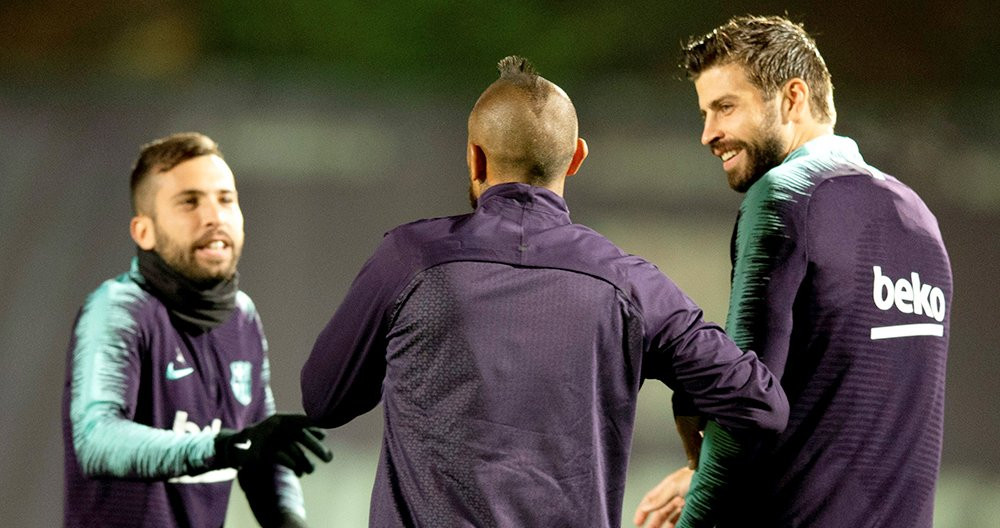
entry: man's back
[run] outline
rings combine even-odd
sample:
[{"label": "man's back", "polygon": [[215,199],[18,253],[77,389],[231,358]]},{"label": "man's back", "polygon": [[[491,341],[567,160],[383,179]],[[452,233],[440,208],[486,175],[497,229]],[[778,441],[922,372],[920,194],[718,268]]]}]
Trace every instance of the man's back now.
[{"label": "man's back", "polygon": [[396,456],[380,465],[380,479],[399,473],[398,497],[416,506],[410,513],[428,525],[451,520],[450,511],[465,510],[473,526],[564,526],[569,511],[580,520],[621,519],[613,497],[622,493],[639,374],[629,367],[642,344],[622,342],[623,329],[628,323],[628,307],[613,286],[601,279],[576,272],[547,268],[528,268],[493,262],[458,261],[431,267],[412,280],[389,334],[385,396],[387,451]]},{"label": "man's back", "polygon": [[773,378],[751,354],[743,354],[716,327],[701,320],[701,311],[650,263],[624,253],[596,232],[570,222],[563,200],[547,190],[522,184],[507,184],[486,192],[476,214],[411,223],[391,231],[355,282],[343,305],[320,336],[303,373],[303,399],[307,413],[323,425],[337,426],[383,401],[385,413],[383,450],[372,497],[371,526],[619,526],[636,397],[642,378],[656,378],[685,389],[722,424],[735,429],[779,429],[783,424],[783,397]]},{"label": "man's back", "polygon": [[[757,462],[742,499],[767,526],[930,526],[942,438],[944,386],[951,294],[950,264],[934,217],[915,193],[897,180],[865,165],[848,139],[831,137],[813,142],[754,185],[744,203],[734,245],[734,299],[729,328],[738,344],[762,351],[761,358],[780,376],[791,407],[788,428]],[[723,526],[742,525],[745,516]],[[762,230],[749,237],[750,228]]]}]

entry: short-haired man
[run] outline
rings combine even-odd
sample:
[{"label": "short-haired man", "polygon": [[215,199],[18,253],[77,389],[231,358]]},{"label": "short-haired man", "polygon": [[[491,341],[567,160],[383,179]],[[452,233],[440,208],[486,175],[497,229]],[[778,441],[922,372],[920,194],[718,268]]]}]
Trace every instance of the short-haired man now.
[{"label": "short-haired man", "polygon": [[[949,261],[935,217],[910,188],[866,163],[853,140],[833,134],[836,115],[830,74],[814,42],[802,27],[782,17],[741,16],[686,45],[683,64],[694,83],[704,124],[701,140],[721,160],[731,188],[746,195],[740,207],[732,244],[733,275],[727,330],[739,346],[755,350],[781,381],[792,407],[788,427],[779,437],[758,447],[741,481],[733,482],[731,501],[718,511],[719,526],[830,527],[930,527],[942,441],[944,388],[952,283]],[[647,495],[637,513],[637,524],[653,511],[652,526],[676,517],[677,473]],[[682,435],[692,445],[699,441],[695,431]]]},{"label": "short-haired man", "polygon": [[499,62],[501,76],[481,96],[469,116],[467,153],[473,214],[413,222],[390,231],[359,274],[337,312],[320,335],[301,374],[305,412],[323,426],[337,427],[383,403],[385,415],[383,446],[369,513],[371,526],[620,526],[622,500],[638,390],[644,379],[655,378],[686,392],[711,418],[708,440],[783,429],[787,404],[777,382],[752,353],[742,353],[717,326],[702,321],[702,311],[648,261],[624,253],[598,233],[571,222],[563,195],[565,178],[576,173],[587,154],[586,142],[578,137],[576,111],[565,92],[536,73],[524,59],[512,56]]},{"label": "short-haired man", "polygon": [[303,526],[305,513],[297,475],[313,471],[303,447],[327,462],[333,455],[320,443],[322,432],[309,427],[304,415],[275,415],[264,334],[251,298],[237,288],[237,266],[244,240],[243,220],[232,173],[214,142],[202,134],[190,133],[169,136],[144,146],[130,177],[134,215],[129,230],[139,250],[130,271],[110,280],[90,294],[77,317],[69,348],[63,407],[65,455],[65,527],[141,527],[222,526],[233,481],[237,477],[261,526]]}]

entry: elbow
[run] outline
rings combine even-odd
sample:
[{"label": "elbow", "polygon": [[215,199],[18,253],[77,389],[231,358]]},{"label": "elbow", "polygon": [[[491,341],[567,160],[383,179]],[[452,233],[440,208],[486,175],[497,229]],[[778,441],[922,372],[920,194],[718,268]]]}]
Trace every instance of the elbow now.
[{"label": "elbow", "polygon": [[343,404],[337,405],[333,405],[321,400],[310,398],[304,395],[303,398],[303,408],[306,415],[312,423],[323,428],[334,428],[339,427],[349,422],[354,418],[369,409],[361,410],[354,406]]},{"label": "elbow", "polygon": [[762,430],[776,434],[780,434],[786,429],[789,417],[789,405],[783,394],[781,400],[773,406],[767,418],[762,422]]},{"label": "elbow", "polygon": [[107,465],[103,463],[104,456],[96,446],[91,442],[81,439],[74,438],[73,447],[75,462],[82,476],[88,479],[95,479],[115,476],[111,474]]},{"label": "elbow", "polygon": [[304,412],[313,424],[325,428],[332,428],[341,425],[325,410],[323,406],[318,403],[313,399],[303,396],[303,406]]},{"label": "elbow", "polygon": [[757,425],[761,430],[769,433],[780,434],[786,429],[789,417],[790,410],[788,401],[786,396],[780,385],[774,384],[766,399],[767,404],[764,408],[762,413],[758,416]]}]

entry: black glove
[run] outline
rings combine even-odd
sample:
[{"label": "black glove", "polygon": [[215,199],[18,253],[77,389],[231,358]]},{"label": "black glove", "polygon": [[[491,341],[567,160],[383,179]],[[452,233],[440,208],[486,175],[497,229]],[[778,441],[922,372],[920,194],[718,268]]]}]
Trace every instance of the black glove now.
[{"label": "black glove", "polygon": [[276,463],[286,466],[300,476],[304,473],[312,473],[314,466],[302,449],[303,445],[325,463],[333,459],[333,453],[320,442],[326,436],[321,429],[311,426],[308,418],[304,415],[292,414],[275,414],[261,422],[237,432],[225,428],[214,438],[215,454],[214,467],[230,467],[240,469],[245,467]]}]

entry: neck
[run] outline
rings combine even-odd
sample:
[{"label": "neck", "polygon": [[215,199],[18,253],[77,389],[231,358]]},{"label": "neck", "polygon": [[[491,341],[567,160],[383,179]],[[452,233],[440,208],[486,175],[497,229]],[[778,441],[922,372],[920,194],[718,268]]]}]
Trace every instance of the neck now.
[{"label": "neck", "polygon": [[806,126],[800,127],[793,133],[790,144],[785,156],[790,154],[806,143],[821,136],[831,135],[835,132],[833,125],[828,123],[812,123]]},{"label": "neck", "polygon": [[[526,178],[518,176],[509,176],[493,174],[488,174],[485,184],[481,188],[483,191],[488,188],[497,185],[507,183],[518,183],[529,184]],[[564,190],[565,178],[556,178],[548,184],[542,185],[533,185],[537,187],[545,188],[563,198]]]},{"label": "neck", "polygon": [[157,252],[138,249],[138,270],[142,277],[141,286],[159,299],[170,312],[177,323],[193,331],[203,332],[213,329],[227,320],[235,309],[238,277],[225,280],[209,281],[194,281],[172,268]]}]

